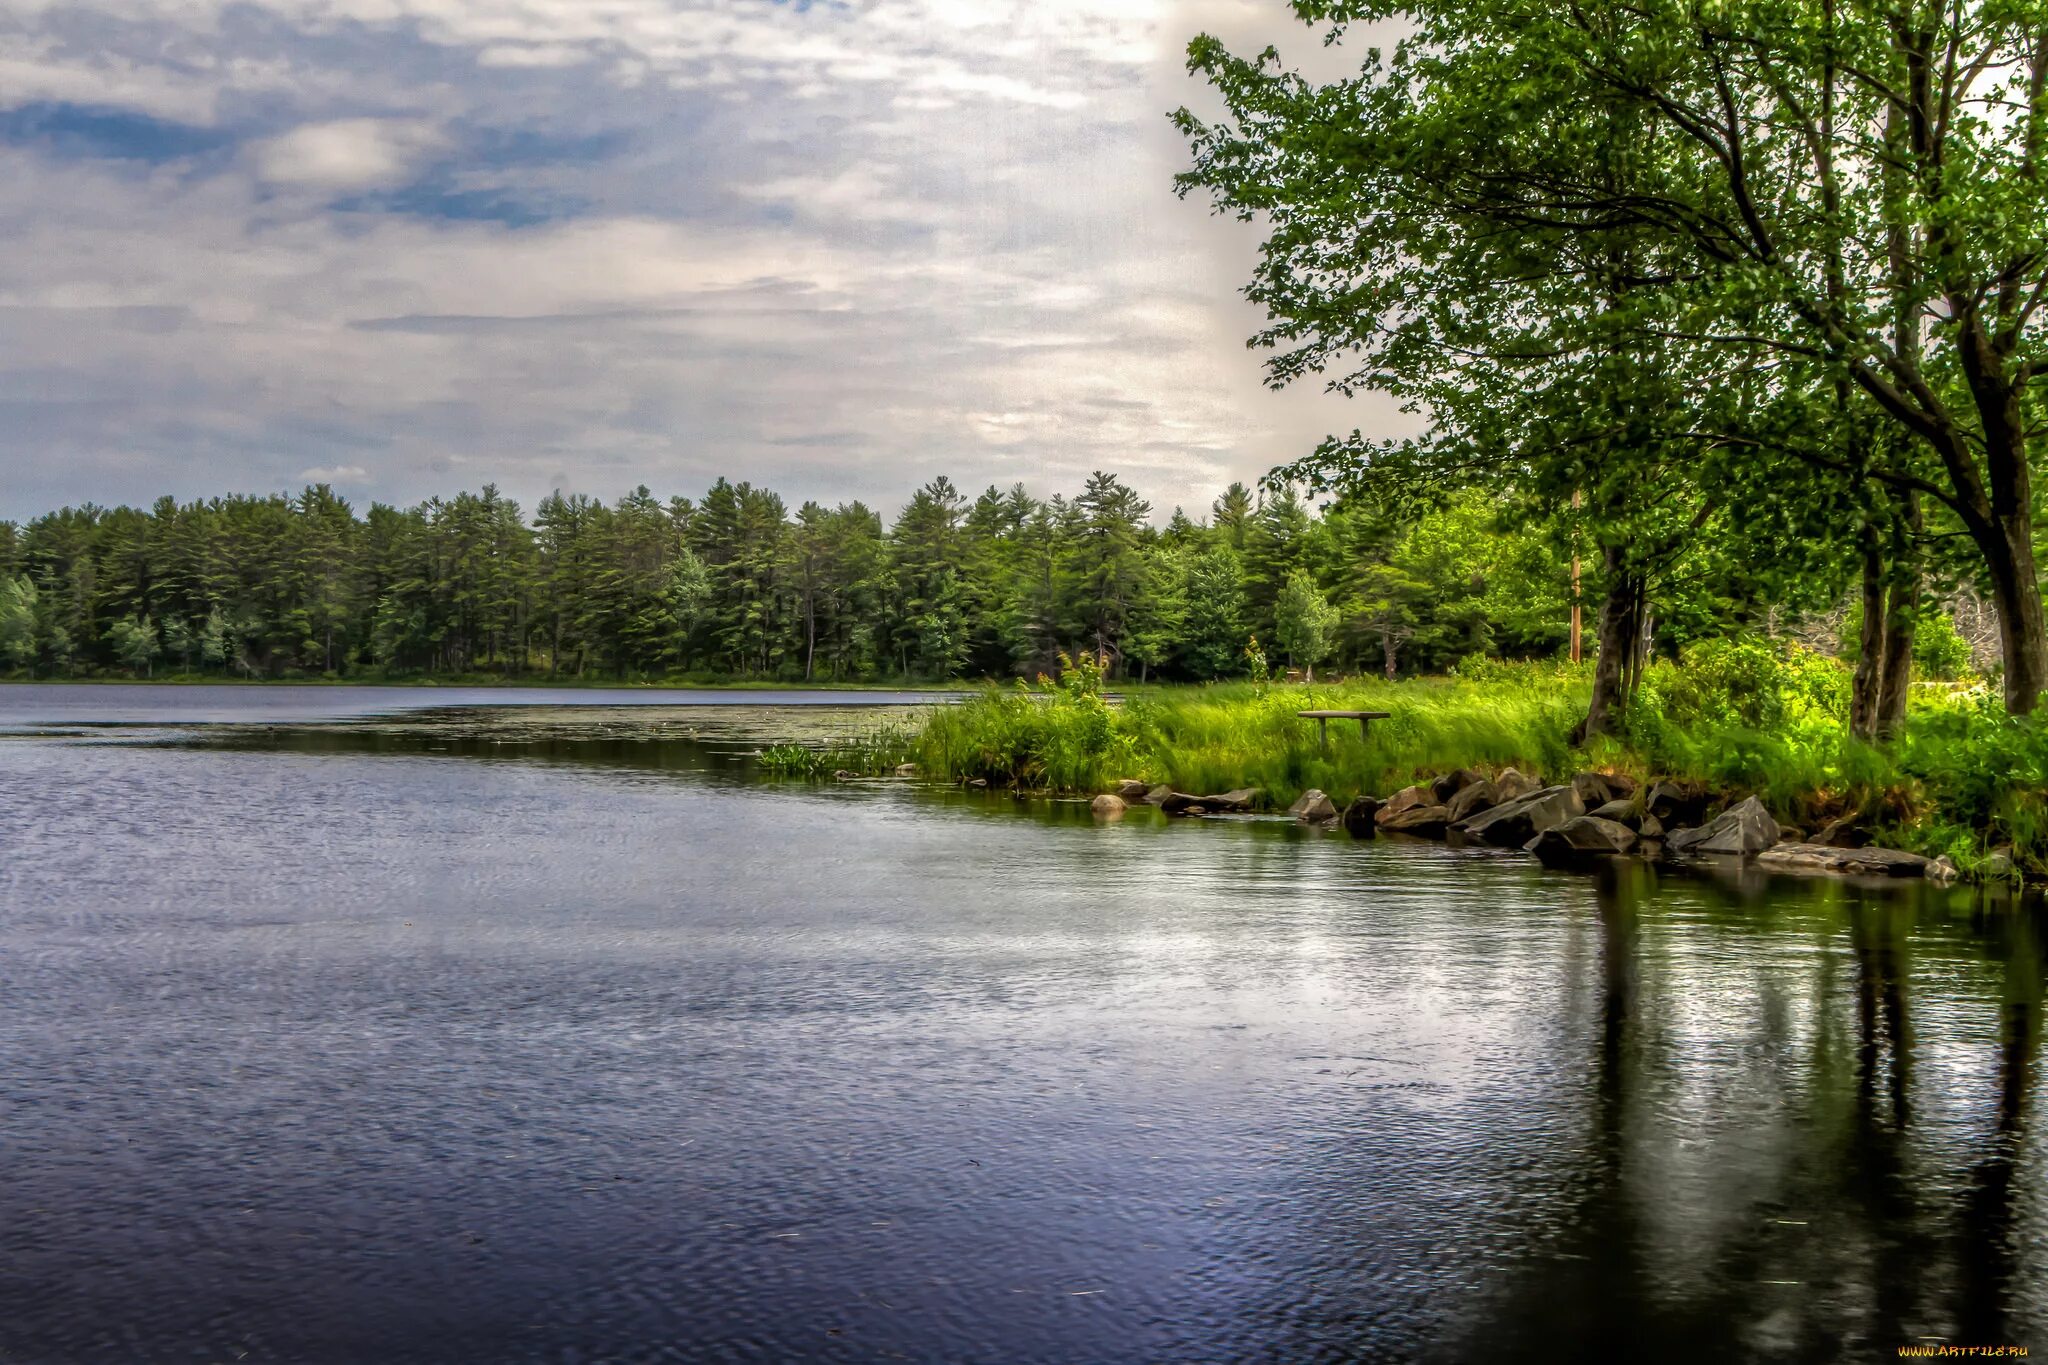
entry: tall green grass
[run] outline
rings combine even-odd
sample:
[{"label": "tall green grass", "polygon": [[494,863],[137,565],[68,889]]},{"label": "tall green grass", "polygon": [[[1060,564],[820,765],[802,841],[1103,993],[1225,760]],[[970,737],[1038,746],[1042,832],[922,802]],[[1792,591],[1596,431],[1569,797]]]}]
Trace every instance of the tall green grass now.
[{"label": "tall green grass", "polygon": [[[1459,677],[1315,686],[1239,683],[1138,689],[1119,702],[1102,694],[1100,677],[1085,662],[1034,688],[993,689],[933,713],[910,743],[929,776],[1046,791],[1089,792],[1126,777],[1199,795],[1253,786],[1269,809],[1283,807],[1311,787],[1342,802],[1360,794],[1384,795],[1414,780],[1457,767],[1514,768],[1555,781],[1587,768],[1701,783],[1730,799],[1755,793],[1783,821],[1808,830],[1837,815],[1856,814],[1890,843],[1975,864],[1994,848],[2010,847],[2021,867],[2048,872],[2048,721],[2007,717],[1987,689],[1923,689],[1903,738],[1882,748],[1857,742],[1847,734],[1848,671],[1836,660],[1768,642],[1718,642],[1647,672],[1621,736],[1574,750],[1569,738],[1588,701],[1590,682],[1580,667],[1484,664]],[[1327,753],[1301,710],[1391,711],[1361,736],[1356,722],[1331,721]]]}]

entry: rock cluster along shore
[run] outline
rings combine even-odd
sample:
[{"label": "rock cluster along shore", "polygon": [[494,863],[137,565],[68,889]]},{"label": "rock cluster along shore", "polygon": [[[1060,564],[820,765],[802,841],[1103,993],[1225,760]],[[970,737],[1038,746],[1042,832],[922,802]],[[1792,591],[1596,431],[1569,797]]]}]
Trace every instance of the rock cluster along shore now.
[{"label": "rock cluster along shore", "polygon": [[[1781,826],[1754,795],[1715,811],[1715,796],[1696,784],[1668,781],[1641,784],[1625,775],[1583,771],[1564,783],[1547,785],[1510,767],[1494,774],[1466,767],[1402,789],[1383,799],[1364,795],[1342,808],[1323,790],[1305,791],[1287,812],[1302,823],[1344,831],[1359,839],[1383,833],[1521,849],[1552,867],[1584,868],[1618,856],[1658,859],[1738,859],[1774,872],[1957,880],[1960,874],[1951,860],[1875,847],[1852,816],[1834,820],[1807,839],[1801,831]],[[1093,802],[1096,815],[1115,819],[1133,802],[1146,802],[1177,818],[1253,811],[1261,794],[1252,788],[1201,796],[1126,780]]]}]

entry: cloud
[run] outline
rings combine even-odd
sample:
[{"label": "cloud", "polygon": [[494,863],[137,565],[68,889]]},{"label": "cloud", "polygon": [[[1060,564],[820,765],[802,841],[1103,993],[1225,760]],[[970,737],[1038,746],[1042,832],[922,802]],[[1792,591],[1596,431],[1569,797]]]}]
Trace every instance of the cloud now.
[{"label": "cloud", "polygon": [[1249,231],[1171,195],[1183,152],[1163,114],[1192,96],[1178,52],[1196,28],[1222,28],[1241,46],[1305,35],[1278,5],[1209,0],[1198,12],[1168,0],[860,0],[807,6],[751,0],[74,0],[0,0],[0,76],[12,56],[42,72],[0,129],[0,392],[12,436],[0,449],[0,516],[27,516],[56,504],[283,487],[319,474],[395,503],[490,479],[528,502],[557,484],[610,497],[639,482],[692,494],[721,473],[772,484],[796,500],[859,497],[890,508],[929,475],[1069,491],[1094,467],[1131,471],[1163,515],[1306,451],[1329,429],[1387,431],[1408,420],[1382,406],[1266,391],[1242,341],[1259,320],[1236,292],[1253,264]]},{"label": "cloud", "polygon": [[268,183],[339,191],[371,189],[405,183],[423,157],[444,147],[447,141],[437,128],[421,120],[357,118],[303,125],[281,135],[254,143],[250,151],[258,173]]},{"label": "cloud", "polygon": [[364,467],[357,465],[342,465],[327,467],[316,466],[300,470],[296,478],[307,484],[320,484],[364,483],[369,480],[369,473]]}]

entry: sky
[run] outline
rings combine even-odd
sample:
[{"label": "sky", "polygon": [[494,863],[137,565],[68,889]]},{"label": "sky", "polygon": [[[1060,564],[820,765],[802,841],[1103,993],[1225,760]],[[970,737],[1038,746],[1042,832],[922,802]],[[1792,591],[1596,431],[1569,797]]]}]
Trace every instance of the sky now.
[{"label": "sky", "polygon": [[287,490],[327,481],[353,501],[406,504],[490,482],[529,505],[553,488],[611,499],[639,484],[694,496],[721,474],[774,487],[793,503],[861,498],[891,513],[916,485],[942,472],[969,490],[1022,480],[1040,494],[1075,490],[1091,469],[1117,471],[1156,504],[1199,512],[1232,479],[1253,480],[1334,430],[1392,434],[1412,429],[1385,401],[1267,390],[1247,338],[1260,316],[1238,295],[1254,260],[1256,232],[1171,192],[1187,151],[1165,115],[1204,94],[1182,63],[1196,31],[1312,58],[1319,39],[1268,0],[0,0],[0,518],[22,519],[60,505]]}]

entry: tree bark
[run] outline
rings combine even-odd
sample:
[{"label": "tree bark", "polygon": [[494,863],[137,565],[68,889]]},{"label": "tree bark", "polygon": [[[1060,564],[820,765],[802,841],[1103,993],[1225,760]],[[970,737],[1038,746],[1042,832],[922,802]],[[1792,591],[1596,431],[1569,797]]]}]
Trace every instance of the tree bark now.
[{"label": "tree bark", "polygon": [[1383,658],[1383,675],[1389,682],[1397,678],[1397,643],[1393,630],[1389,628],[1382,631]]},{"label": "tree bark", "polygon": [[1646,592],[1642,578],[1630,569],[1619,546],[1607,546],[1604,552],[1607,585],[1600,612],[1593,693],[1588,712],[1572,737],[1575,744],[1597,735],[1617,735],[1641,669],[1646,633]]}]

